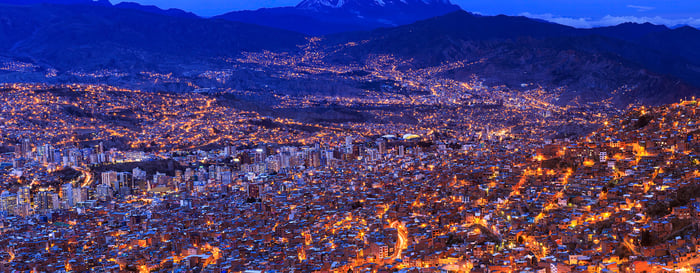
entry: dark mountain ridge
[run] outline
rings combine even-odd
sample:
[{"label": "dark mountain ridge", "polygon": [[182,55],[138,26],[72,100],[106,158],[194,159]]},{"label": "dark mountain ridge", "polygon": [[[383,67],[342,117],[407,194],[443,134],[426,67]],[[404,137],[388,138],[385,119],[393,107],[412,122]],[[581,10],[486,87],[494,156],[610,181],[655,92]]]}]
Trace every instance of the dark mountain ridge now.
[{"label": "dark mountain ridge", "polygon": [[467,60],[485,60],[477,64],[447,72],[446,76],[462,81],[474,74],[481,76],[491,84],[504,84],[517,89],[521,83],[540,83],[551,87],[564,86],[569,90],[570,99],[577,97],[592,100],[612,99],[622,105],[636,101],[644,103],[663,103],[698,94],[700,71],[695,52],[683,46],[700,38],[695,29],[670,29],[661,26],[629,24],[599,29],[579,29],[522,17],[500,16],[477,16],[464,11],[460,11],[400,27],[378,29],[368,32],[336,34],[328,36],[327,42],[328,46],[355,41],[358,45],[344,49],[327,58],[332,62],[349,63],[364,62],[368,56],[379,54],[389,54],[412,60],[413,69],[438,65],[445,62]]},{"label": "dark mountain ridge", "polygon": [[151,5],[142,5],[137,3],[131,2],[121,2],[113,6],[117,8],[129,9],[142,11],[157,14],[171,16],[175,17],[192,18],[200,18],[193,13],[184,11],[180,9],[171,8],[166,10],[158,8],[157,6]]},{"label": "dark mountain ridge", "polygon": [[133,2],[121,2],[115,5],[114,5],[108,0],[0,0],[0,5],[29,6],[46,4],[51,5],[84,5],[93,6],[114,7],[122,9],[126,9],[137,10],[156,14],[179,17],[197,18],[198,16],[190,12],[188,12],[178,9],[173,8],[165,10],[153,5],[143,5]]},{"label": "dark mountain ridge", "polygon": [[304,36],[297,33],[249,24],[206,19],[169,16],[150,13],[136,10],[92,5],[55,5],[44,4],[27,6],[1,5],[0,11],[0,55],[30,59],[39,64],[43,64],[60,69],[128,69],[147,68],[156,70],[160,67],[176,68],[186,63],[205,63],[208,59],[230,56],[237,56],[243,51],[276,50],[295,50],[296,45],[304,42]]},{"label": "dark mountain ridge", "polygon": [[614,26],[602,27],[590,29],[589,32],[592,34],[596,34],[604,36],[616,38],[625,40],[634,41],[638,40],[652,34],[662,32],[668,31],[671,29],[662,25],[656,25],[649,23],[640,24],[636,23],[625,23]]},{"label": "dark mountain ridge", "polygon": [[458,6],[452,4],[447,0],[306,0],[293,7],[270,8],[251,11],[236,11],[217,16],[215,18],[262,25],[295,31],[312,35],[319,35],[351,31],[371,30],[380,27],[390,27],[412,23],[419,20],[425,19],[459,10]]},{"label": "dark mountain ridge", "polygon": [[[583,99],[594,101],[609,100],[620,105],[635,102],[659,104],[698,94],[700,78],[700,31],[690,27],[672,29],[662,26],[629,23],[607,28],[579,29],[524,17],[498,16],[483,16],[459,11],[403,26],[328,35],[323,38],[321,51],[334,52],[325,59],[330,63],[362,63],[380,54],[391,54],[410,61],[410,65],[401,69],[415,69],[439,65],[445,62],[469,60],[482,62],[442,72],[439,76],[463,81],[476,74],[492,85],[505,84],[516,89],[523,83],[541,84],[547,87],[565,87],[564,101]],[[301,49],[297,46],[308,43],[306,35],[286,30],[218,19],[207,19],[175,10],[166,11],[153,7],[124,3],[113,6],[106,1],[76,0],[52,0],[52,5],[40,0],[22,2],[15,0],[0,0],[0,60],[18,60],[57,70],[89,71],[112,69],[130,72],[151,71],[169,73],[208,70],[223,59],[238,56],[244,51],[259,52],[264,50],[294,53]],[[272,16],[283,10],[303,11],[305,15],[289,13],[289,24],[302,22],[331,31],[341,23],[345,27],[356,27],[358,23],[340,20],[318,23],[325,16],[355,10],[397,9],[423,4],[450,7],[449,1],[395,0],[365,0],[359,1],[318,0],[303,2],[296,7],[265,9],[253,12],[239,12],[253,19],[263,11]],[[356,46],[340,46],[354,41]],[[365,20],[363,27],[373,26]]]},{"label": "dark mountain ridge", "polygon": [[107,0],[0,0],[0,4],[10,5],[27,6],[43,4],[69,5],[86,5],[109,6],[113,5]]}]

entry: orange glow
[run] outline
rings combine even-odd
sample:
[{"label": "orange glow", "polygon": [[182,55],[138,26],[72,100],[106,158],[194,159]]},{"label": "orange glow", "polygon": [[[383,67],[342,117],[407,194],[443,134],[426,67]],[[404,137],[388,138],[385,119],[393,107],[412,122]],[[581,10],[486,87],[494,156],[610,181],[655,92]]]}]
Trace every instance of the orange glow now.
[{"label": "orange glow", "polygon": [[404,223],[397,221],[395,221],[391,223],[391,227],[397,229],[397,239],[395,247],[395,252],[392,258],[393,259],[401,259],[402,257],[402,251],[408,248],[408,232],[406,228]]},{"label": "orange glow", "polygon": [[300,247],[298,251],[298,258],[301,262],[302,261],[306,260],[306,253],[304,248],[302,247]]}]

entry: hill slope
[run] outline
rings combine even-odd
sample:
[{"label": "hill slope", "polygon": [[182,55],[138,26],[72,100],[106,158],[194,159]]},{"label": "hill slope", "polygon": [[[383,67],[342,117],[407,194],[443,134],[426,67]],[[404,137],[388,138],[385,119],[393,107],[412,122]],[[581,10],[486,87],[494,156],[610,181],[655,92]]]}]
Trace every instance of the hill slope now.
[{"label": "hill slope", "polygon": [[[377,54],[389,54],[412,60],[413,68],[432,66],[445,62],[467,60],[484,60],[478,63],[450,71],[444,75],[463,81],[475,74],[481,76],[491,84],[504,84],[517,89],[521,83],[536,83],[554,87],[565,86],[570,92],[564,95],[569,99],[598,100],[613,98],[613,102],[623,105],[636,101],[644,103],[665,103],[700,93],[697,88],[700,84],[700,69],[691,57],[692,50],[682,51],[686,55],[676,54],[674,49],[660,50],[661,46],[677,45],[680,49],[687,37],[677,38],[667,38],[678,30],[651,31],[642,35],[644,42],[637,42],[638,37],[623,37],[619,34],[598,34],[591,30],[583,30],[522,17],[498,16],[480,16],[461,11],[396,28],[378,29],[370,32],[332,35],[328,37],[327,46],[333,46],[353,41],[359,46],[348,47],[328,57],[331,62],[362,62]],[[639,43],[661,43],[656,47],[643,46]]]},{"label": "hill slope", "polygon": [[30,59],[36,63],[47,65],[61,69],[140,68],[176,67],[181,64],[205,62],[212,58],[238,55],[242,51],[277,50],[293,50],[297,44],[304,42],[304,36],[297,33],[242,23],[196,18],[178,17],[161,15],[130,9],[90,5],[47,5],[20,6],[4,5],[0,7],[0,55]]}]

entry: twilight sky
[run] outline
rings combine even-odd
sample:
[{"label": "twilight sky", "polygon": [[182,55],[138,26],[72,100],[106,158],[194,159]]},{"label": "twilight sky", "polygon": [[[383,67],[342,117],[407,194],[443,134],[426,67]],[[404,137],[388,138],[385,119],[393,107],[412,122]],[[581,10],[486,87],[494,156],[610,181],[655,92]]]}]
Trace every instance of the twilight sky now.
[{"label": "twilight sky", "polygon": [[[486,15],[504,14],[509,15],[522,15],[546,20],[577,27],[592,27],[604,25],[614,25],[626,22],[649,22],[671,26],[685,24],[700,28],[700,1],[696,0],[452,0],[452,2],[460,6],[465,10]],[[266,7],[293,6],[302,0],[128,0],[135,2],[158,6],[162,8],[178,8],[196,13],[202,16],[212,16],[235,10],[256,9]]]}]

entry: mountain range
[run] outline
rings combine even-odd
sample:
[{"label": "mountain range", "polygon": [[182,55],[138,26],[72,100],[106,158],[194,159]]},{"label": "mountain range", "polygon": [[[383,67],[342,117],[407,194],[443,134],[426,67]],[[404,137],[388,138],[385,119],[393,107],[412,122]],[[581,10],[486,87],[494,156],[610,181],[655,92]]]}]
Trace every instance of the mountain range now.
[{"label": "mountain range", "polygon": [[532,83],[554,88],[565,87],[568,91],[562,98],[600,100],[611,98],[621,106],[631,102],[662,103],[700,94],[700,31],[690,27],[671,29],[665,26],[629,23],[611,27],[588,29],[579,29],[524,17],[502,16],[481,16],[463,11],[446,0],[306,0],[294,7],[235,12],[212,18],[202,18],[181,10],[167,10],[131,3],[112,4],[105,0],[0,0],[0,58],[16,60],[62,71],[70,70],[85,71],[108,69],[136,72],[146,70],[166,73],[205,70],[222,63],[222,59],[239,57],[242,52],[258,52],[265,51],[295,53],[312,37],[306,33],[324,33],[319,50],[328,53],[324,61],[333,64],[361,64],[380,54],[389,54],[411,61],[401,69],[419,69],[452,61],[481,60],[475,64],[446,71],[440,77],[462,80],[478,75],[492,85],[504,85],[516,89],[523,83]]},{"label": "mountain range", "polygon": [[358,45],[335,52],[329,59],[341,63],[354,63],[363,62],[377,54],[390,54],[412,60],[413,68],[432,66],[451,61],[484,59],[480,63],[452,71],[444,76],[463,80],[475,74],[484,78],[492,85],[505,84],[515,89],[522,83],[539,83],[551,87],[564,86],[592,100],[607,99],[611,91],[625,93],[625,97],[615,96],[623,104],[640,99],[643,103],[668,102],[698,94],[700,83],[700,58],[693,48],[699,46],[700,31],[689,27],[675,29],[647,24],[623,24],[618,26],[593,29],[579,29],[522,17],[500,16],[481,16],[462,11],[458,11],[442,16],[395,28],[379,29],[367,32],[329,35],[328,45],[354,42]]},{"label": "mountain range", "polygon": [[287,7],[263,9],[252,11],[236,11],[214,17],[227,20],[243,22],[291,30],[311,35],[320,35],[340,32],[370,30],[382,27],[392,27],[407,24],[456,11],[461,9],[447,0],[304,0],[294,7]]},{"label": "mountain range", "polygon": [[0,5],[0,55],[62,70],[73,69],[86,71],[100,69],[174,69],[187,64],[205,63],[214,58],[237,56],[242,51],[277,50],[295,50],[297,45],[305,41],[304,35],[294,32],[243,23],[199,18],[175,11],[167,11],[159,10],[154,14],[149,7],[98,5],[90,1],[89,5],[78,4],[64,5],[52,4],[30,5]]}]

